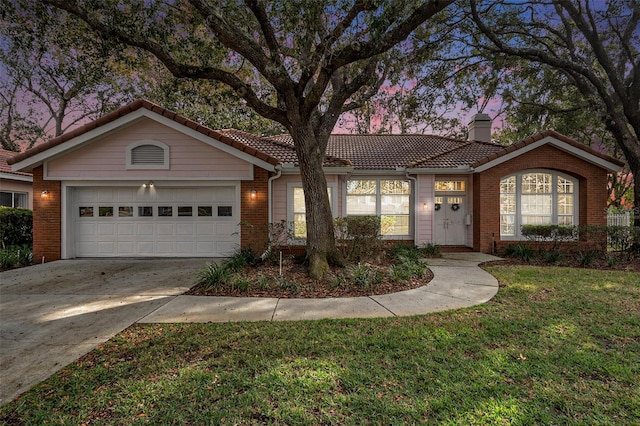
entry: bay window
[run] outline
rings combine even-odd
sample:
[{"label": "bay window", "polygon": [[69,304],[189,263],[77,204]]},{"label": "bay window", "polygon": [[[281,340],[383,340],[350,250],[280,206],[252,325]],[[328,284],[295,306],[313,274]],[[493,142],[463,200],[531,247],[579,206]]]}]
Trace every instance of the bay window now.
[{"label": "bay window", "polygon": [[500,182],[500,237],[520,237],[522,225],[565,225],[569,226],[577,224],[577,180],[553,171],[528,171],[504,177]]}]

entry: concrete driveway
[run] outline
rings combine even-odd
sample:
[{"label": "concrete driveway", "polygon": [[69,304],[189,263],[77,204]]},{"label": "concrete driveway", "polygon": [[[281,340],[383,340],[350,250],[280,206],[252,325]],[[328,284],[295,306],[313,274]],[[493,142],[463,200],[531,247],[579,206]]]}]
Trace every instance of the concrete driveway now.
[{"label": "concrete driveway", "polygon": [[175,298],[194,284],[196,274],[210,259],[83,259],[59,261],[0,273],[0,404],[4,404],[74,360],[87,353],[116,334]]}]

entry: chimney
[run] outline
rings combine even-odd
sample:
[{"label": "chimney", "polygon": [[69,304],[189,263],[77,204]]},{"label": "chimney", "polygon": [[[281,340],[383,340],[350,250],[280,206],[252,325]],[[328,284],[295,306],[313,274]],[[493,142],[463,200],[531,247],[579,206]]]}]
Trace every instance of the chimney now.
[{"label": "chimney", "polygon": [[478,113],[473,116],[472,120],[469,124],[469,131],[468,140],[472,140],[484,142],[491,142],[491,129],[492,121],[489,115],[482,113]]}]

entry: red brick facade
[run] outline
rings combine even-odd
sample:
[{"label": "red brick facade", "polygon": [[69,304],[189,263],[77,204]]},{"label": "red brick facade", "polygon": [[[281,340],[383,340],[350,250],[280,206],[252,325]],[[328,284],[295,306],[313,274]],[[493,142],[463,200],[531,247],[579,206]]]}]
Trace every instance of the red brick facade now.
[{"label": "red brick facade", "polygon": [[473,184],[473,203],[474,207],[473,220],[473,232],[474,250],[490,254],[495,249],[500,250],[514,241],[500,241],[500,180],[506,176],[529,169],[548,169],[567,174],[578,179],[579,189],[579,225],[606,225],[607,175],[607,171],[570,154],[547,144],[491,168],[483,172],[474,175]]},{"label": "red brick facade", "polygon": [[[44,259],[45,262],[57,260],[61,260],[61,181],[55,181],[43,180],[43,166],[33,169],[33,247],[34,261],[40,262]],[[47,193],[43,195],[43,191],[47,191]]]},{"label": "red brick facade", "polygon": [[[241,248],[252,248],[257,255],[261,254],[266,248],[267,244],[268,232],[267,225],[269,221],[268,206],[268,187],[269,171],[253,165],[254,181],[241,181]],[[255,196],[252,195],[252,191],[255,191]]]}]

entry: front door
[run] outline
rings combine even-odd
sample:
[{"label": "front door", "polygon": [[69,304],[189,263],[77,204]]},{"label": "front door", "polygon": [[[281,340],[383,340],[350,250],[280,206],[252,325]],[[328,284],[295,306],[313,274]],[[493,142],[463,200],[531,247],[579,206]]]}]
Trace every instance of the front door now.
[{"label": "front door", "polygon": [[445,196],[435,196],[435,242],[439,245],[459,245],[461,246],[466,244],[466,226],[465,222],[466,212],[466,200],[465,196],[455,195],[456,196],[447,195]]}]

